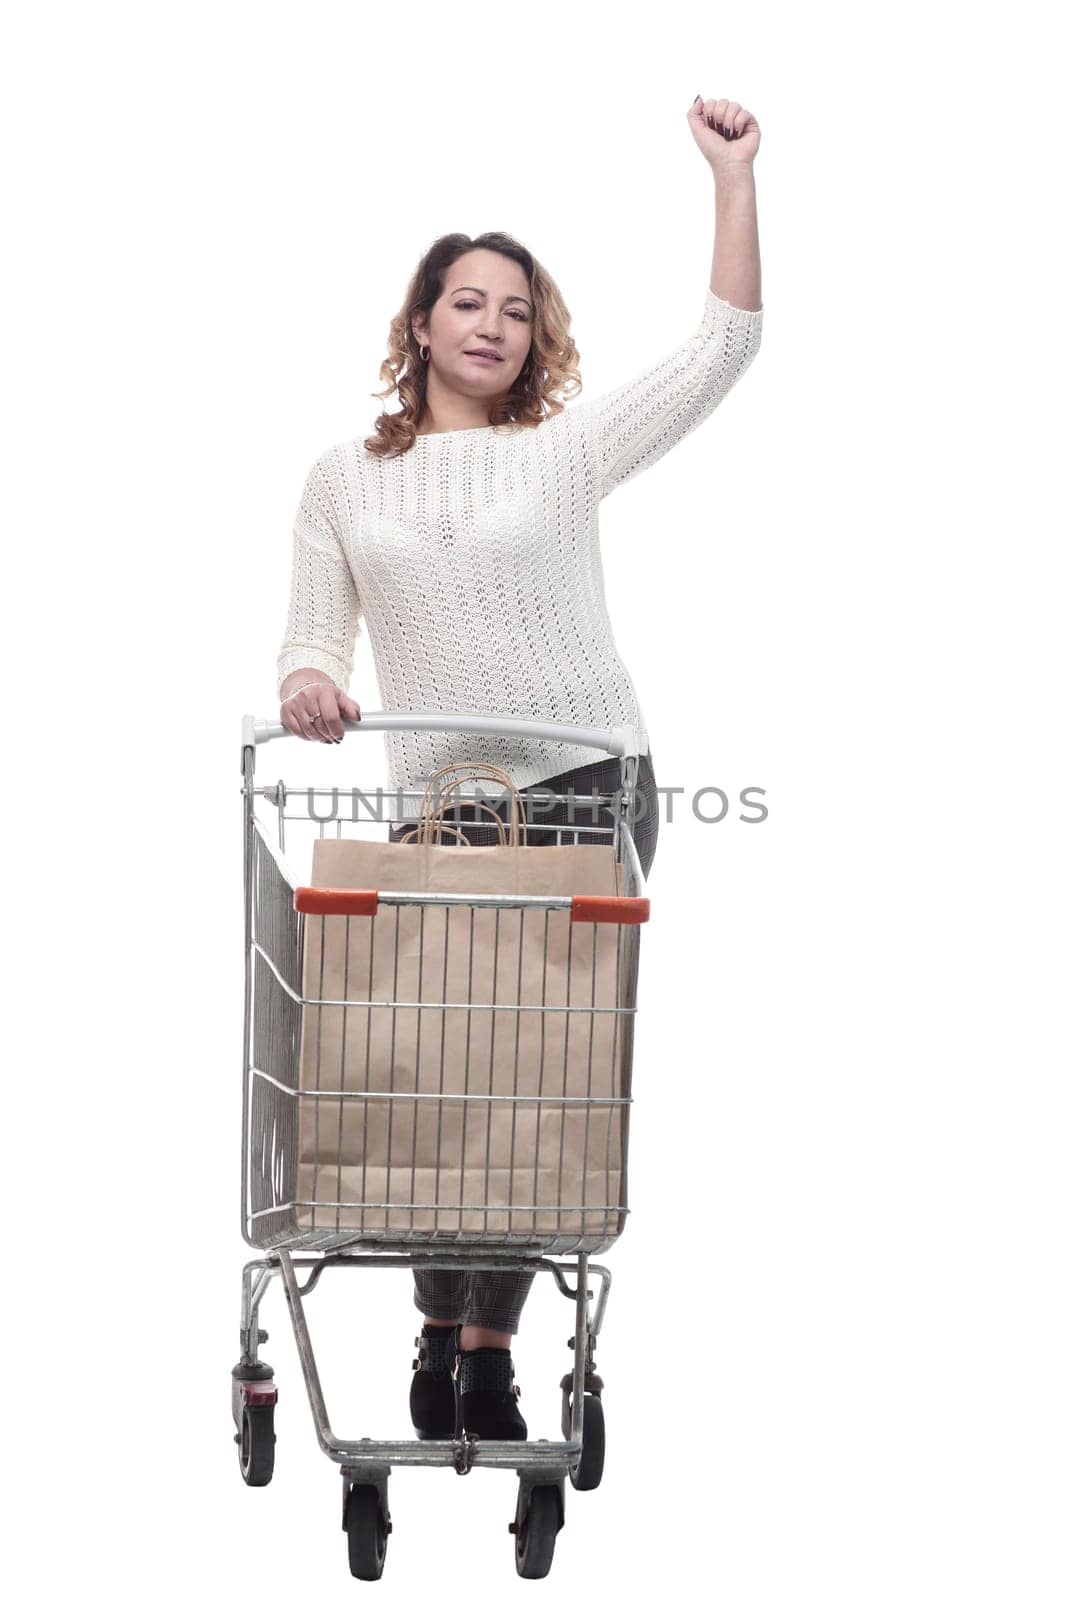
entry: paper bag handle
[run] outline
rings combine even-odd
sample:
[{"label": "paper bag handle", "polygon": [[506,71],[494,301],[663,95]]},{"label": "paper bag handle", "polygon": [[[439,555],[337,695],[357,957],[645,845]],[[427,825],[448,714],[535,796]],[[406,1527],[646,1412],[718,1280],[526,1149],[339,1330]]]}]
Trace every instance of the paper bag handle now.
[{"label": "paper bag handle", "polygon": [[[460,841],[469,846],[471,841],[460,832],[443,821],[443,811],[449,807],[448,796],[474,773],[489,777],[503,785],[509,792],[511,799],[510,842],[506,836],[502,819],[484,801],[464,796],[460,802],[487,809],[498,830],[499,842],[516,847],[520,844],[519,831],[521,827],[522,842],[526,843],[527,831],[525,806],[521,793],[507,772],[493,764],[456,761],[441,767],[430,776],[422,800],[417,831],[412,834],[407,834],[401,842],[411,841],[422,844],[438,843],[443,832],[455,833]],[[454,777],[441,789],[437,807],[431,807],[432,792],[437,779],[454,772],[464,772],[466,777]]]}]

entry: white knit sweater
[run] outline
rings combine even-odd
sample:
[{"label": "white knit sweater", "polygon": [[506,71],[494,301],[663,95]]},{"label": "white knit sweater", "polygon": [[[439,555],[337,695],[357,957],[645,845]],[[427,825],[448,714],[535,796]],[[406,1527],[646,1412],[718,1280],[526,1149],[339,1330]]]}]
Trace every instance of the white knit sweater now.
[{"label": "white knit sweater", "polygon": [[[709,291],[696,333],[631,380],[599,397],[574,403],[536,427],[463,429],[420,436],[402,456],[384,460],[365,451],[361,438],[334,445],[316,460],[306,480],[295,521],[289,617],[277,664],[278,685],[297,668],[318,668],[348,693],[355,639],[365,618],[384,710],[497,714],[587,726],[633,723],[648,735],[633,683],[617,650],[606,605],[598,526],[598,501],[654,463],[709,416],[752,361],[760,345],[763,311],[740,310]],[[505,768],[520,789],[603,758],[605,753],[576,744],[407,732],[385,735],[389,790],[421,791],[433,770],[451,761],[487,761]],[[417,816],[418,798],[405,800],[396,815]]]}]

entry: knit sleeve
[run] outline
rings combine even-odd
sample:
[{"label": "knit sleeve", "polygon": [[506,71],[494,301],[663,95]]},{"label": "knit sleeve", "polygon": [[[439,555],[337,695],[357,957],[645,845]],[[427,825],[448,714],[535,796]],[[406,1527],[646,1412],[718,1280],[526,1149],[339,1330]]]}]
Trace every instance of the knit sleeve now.
[{"label": "knit sleeve", "polygon": [[567,407],[585,432],[600,474],[601,498],[651,465],[708,417],[752,362],[760,346],[764,308],[754,311],[735,307],[708,290],[703,316],[695,333],[630,380],[603,395]]},{"label": "knit sleeve", "polygon": [[362,608],[341,535],[338,505],[321,457],[310,470],[299,503],[293,531],[290,598],[286,627],[277,661],[277,685],[279,693],[286,677],[300,667],[312,668],[326,673],[343,692],[348,693],[354,647],[359,632]]}]

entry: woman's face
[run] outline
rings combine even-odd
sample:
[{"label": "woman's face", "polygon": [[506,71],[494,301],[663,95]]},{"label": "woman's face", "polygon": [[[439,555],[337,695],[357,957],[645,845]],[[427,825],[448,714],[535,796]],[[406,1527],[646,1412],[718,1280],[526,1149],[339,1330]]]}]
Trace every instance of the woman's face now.
[{"label": "woman's face", "polygon": [[[479,248],[458,258],[448,270],[443,291],[431,311],[428,326],[413,318],[413,327],[422,346],[430,345],[429,363],[440,381],[467,397],[489,399],[510,390],[519,376],[531,346],[533,309],[530,288],[523,269],[509,257]],[[467,353],[477,349],[490,349],[498,359],[481,359]]]}]

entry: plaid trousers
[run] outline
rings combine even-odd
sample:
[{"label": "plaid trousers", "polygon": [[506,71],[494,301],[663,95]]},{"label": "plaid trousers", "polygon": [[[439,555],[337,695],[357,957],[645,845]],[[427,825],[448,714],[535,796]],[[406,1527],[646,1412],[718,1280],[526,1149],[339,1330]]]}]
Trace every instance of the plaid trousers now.
[{"label": "plaid trousers", "polygon": [[[537,1272],[414,1268],[414,1305],[424,1316],[511,1333],[518,1332],[519,1318]],[[565,800],[547,809],[527,807],[527,823],[545,825],[545,831],[530,829],[526,836],[528,844],[587,842],[611,844],[612,813],[603,803],[599,809]],[[647,879],[656,851],[659,820],[655,777],[651,751],[639,759],[631,829],[642,870]],[[557,794],[614,796],[621,784],[621,759],[610,758],[576,768],[521,791],[525,799],[547,789]],[[461,831],[472,845],[495,845],[501,841],[496,824],[473,821],[486,813],[483,807],[458,803],[445,810],[445,821],[465,823]],[[505,794],[485,799],[507,826],[510,819],[510,797]],[[416,824],[391,825],[390,842],[399,842]],[[601,838],[583,839],[581,828],[602,827],[609,829]],[[444,834],[441,843],[455,846],[454,836]]]}]

